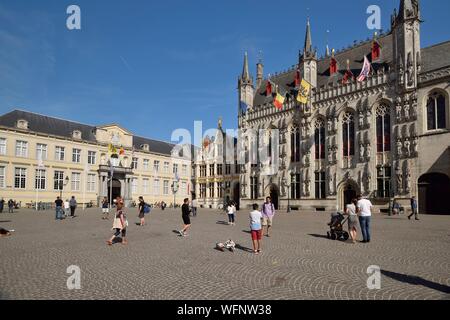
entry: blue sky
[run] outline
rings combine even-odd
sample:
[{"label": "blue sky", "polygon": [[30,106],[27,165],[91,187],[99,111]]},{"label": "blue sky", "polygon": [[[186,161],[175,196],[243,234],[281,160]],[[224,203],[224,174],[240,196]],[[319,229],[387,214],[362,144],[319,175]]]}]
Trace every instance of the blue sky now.
[{"label": "blue sky", "polygon": [[[284,0],[275,1],[231,0],[214,1],[198,0],[185,1],[179,0],[152,1],[146,0],[114,1],[98,0],[42,0],[38,1],[2,0],[0,4],[0,114],[18,108],[90,124],[120,123],[135,134],[169,141],[174,128],[185,128],[193,131],[194,120],[202,120],[204,129],[216,127],[218,118],[222,115],[225,127],[232,128],[237,126],[237,78],[241,72],[244,52],[248,50],[252,75],[259,50],[264,55],[265,74],[286,69],[297,62],[298,52],[303,46],[307,15],[311,17],[313,44],[323,54],[328,31],[329,46],[340,50],[357,40],[364,40],[374,33],[366,27],[368,5],[377,4],[382,8],[382,25],[385,30],[389,29],[391,14],[401,0],[312,1]],[[422,1],[422,47],[450,40],[448,17],[450,2],[446,0]],[[81,6],[82,30],[70,32],[66,27],[66,9],[71,3]]]}]

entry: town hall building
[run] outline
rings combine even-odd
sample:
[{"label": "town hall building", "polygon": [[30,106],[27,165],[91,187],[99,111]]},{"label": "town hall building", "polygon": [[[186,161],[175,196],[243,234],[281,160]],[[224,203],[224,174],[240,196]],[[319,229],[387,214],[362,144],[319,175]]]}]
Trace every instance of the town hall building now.
[{"label": "town hall building", "polygon": [[[239,129],[244,131],[265,129],[270,137],[271,130],[278,130],[280,136],[279,155],[280,161],[279,170],[272,172],[263,169],[266,164],[247,162],[242,168],[239,181],[242,207],[262,202],[266,196],[271,196],[277,208],[317,210],[341,210],[358,194],[368,197],[382,211],[395,199],[409,208],[409,197],[417,196],[421,213],[450,214],[449,196],[450,190],[450,41],[423,48],[421,44],[421,13],[419,1],[401,0],[399,10],[392,15],[390,31],[353,45],[341,51],[327,52],[321,59],[313,47],[311,23],[307,22],[305,43],[296,65],[265,79],[262,60],[257,63],[256,82],[250,75],[247,56],[245,56],[243,72],[239,79]],[[301,78],[310,83],[312,88],[307,105],[296,102],[296,72]],[[274,94],[268,94],[268,84],[287,98],[280,110],[274,107]],[[371,62],[371,72],[365,77],[358,79],[365,61]],[[242,148],[248,153],[253,141],[243,140]]]}]

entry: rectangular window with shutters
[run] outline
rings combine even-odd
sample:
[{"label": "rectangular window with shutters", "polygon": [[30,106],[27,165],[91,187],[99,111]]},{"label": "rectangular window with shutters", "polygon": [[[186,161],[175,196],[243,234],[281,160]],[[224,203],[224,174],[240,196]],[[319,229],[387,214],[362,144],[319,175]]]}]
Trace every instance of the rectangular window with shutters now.
[{"label": "rectangular window with shutters", "polygon": [[96,192],[96,175],[94,174],[90,174],[88,175],[87,188],[87,192]]},{"label": "rectangular window with shutters", "polygon": [[169,182],[168,180],[164,180],[163,183],[163,193],[164,195],[168,195],[169,193]]},{"label": "rectangular window with shutters", "polygon": [[36,159],[45,160],[47,160],[47,145],[43,144],[37,144],[36,149]]},{"label": "rectangular window with shutters", "polygon": [[64,177],[64,172],[62,171],[55,171],[54,174],[54,190],[58,190],[58,191],[63,189]]},{"label": "rectangular window with shutters", "polygon": [[160,181],[159,179],[155,179],[153,182],[153,194],[156,195],[160,195]]},{"label": "rectangular window with shutters", "polygon": [[38,190],[45,190],[46,188],[46,170],[41,169],[37,169],[35,172],[35,188]]},{"label": "rectangular window with shutters", "polygon": [[5,188],[6,186],[6,168],[4,166],[0,166],[0,188]]},{"label": "rectangular window with shutters", "polygon": [[24,141],[16,141],[16,156],[19,157],[27,157],[28,155],[28,142]]},{"label": "rectangular window with shutters", "polygon": [[97,164],[96,163],[96,152],[92,151],[88,151],[88,164],[93,165]]},{"label": "rectangular window with shutters", "polygon": [[0,155],[6,155],[7,153],[7,140],[4,138],[0,138]]},{"label": "rectangular window with shutters", "polygon": [[149,179],[145,178],[147,179],[143,179],[143,193],[147,195],[148,193],[149,195]]},{"label": "rectangular window with shutters", "polygon": [[65,159],[65,149],[64,147],[56,146],[55,149],[55,160],[58,161],[64,161]]},{"label": "rectangular window with shutters", "polygon": [[15,168],[15,176],[14,187],[17,189],[25,189],[26,187],[26,168]]},{"label": "rectangular window with shutters", "polygon": [[81,163],[81,150],[79,149],[73,149],[72,158],[72,162],[77,163]]},{"label": "rectangular window with shutters", "polygon": [[71,190],[74,191],[80,191],[81,189],[81,173],[75,172],[72,173],[71,186]]}]

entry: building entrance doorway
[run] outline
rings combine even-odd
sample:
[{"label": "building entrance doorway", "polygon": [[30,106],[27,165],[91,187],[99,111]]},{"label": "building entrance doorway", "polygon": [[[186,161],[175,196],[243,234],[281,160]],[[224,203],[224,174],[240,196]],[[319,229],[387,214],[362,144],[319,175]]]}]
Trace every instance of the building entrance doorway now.
[{"label": "building entrance doorway", "polygon": [[111,203],[111,197],[112,195],[112,200],[116,199],[116,198],[121,196],[121,183],[119,180],[115,179],[113,179],[112,182],[112,193],[111,190],[111,182],[108,182],[108,202]]}]

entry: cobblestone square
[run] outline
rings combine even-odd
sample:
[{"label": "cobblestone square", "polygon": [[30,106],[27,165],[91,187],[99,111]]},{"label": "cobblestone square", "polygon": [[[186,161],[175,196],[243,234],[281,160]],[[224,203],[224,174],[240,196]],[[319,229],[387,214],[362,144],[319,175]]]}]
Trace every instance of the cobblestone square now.
[{"label": "cobblestone square", "polygon": [[[35,212],[26,209],[13,214],[0,214],[0,227],[16,230],[12,237],[0,238],[0,299],[130,299],[163,300],[280,299],[434,299],[450,299],[450,220],[448,216],[422,216],[421,222],[409,221],[405,216],[389,217],[377,214],[372,219],[372,244],[353,244],[328,240],[325,236],[328,229],[329,214],[308,212],[278,213],[275,220],[272,237],[263,239],[263,252],[258,257],[245,249],[252,247],[248,231],[248,211],[238,211],[236,227],[225,225],[226,215],[218,211],[201,209],[197,217],[192,219],[193,225],[188,237],[180,238],[173,231],[181,228],[181,213],[177,210],[154,210],[147,218],[148,226],[138,227],[136,209],[129,209],[128,247],[119,244],[109,247],[105,242],[111,235],[112,220],[102,221],[99,209],[89,209],[84,212],[79,209],[77,218],[55,221],[53,211]],[[382,269],[381,290],[369,290],[366,285],[368,277],[367,268],[372,265],[378,265]],[[66,271],[71,264],[81,268],[81,290],[68,290],[66,283],[69,276]],[[221,252],[214,249],[216,243],[232,239],[240,246],[235,252]]]}]

